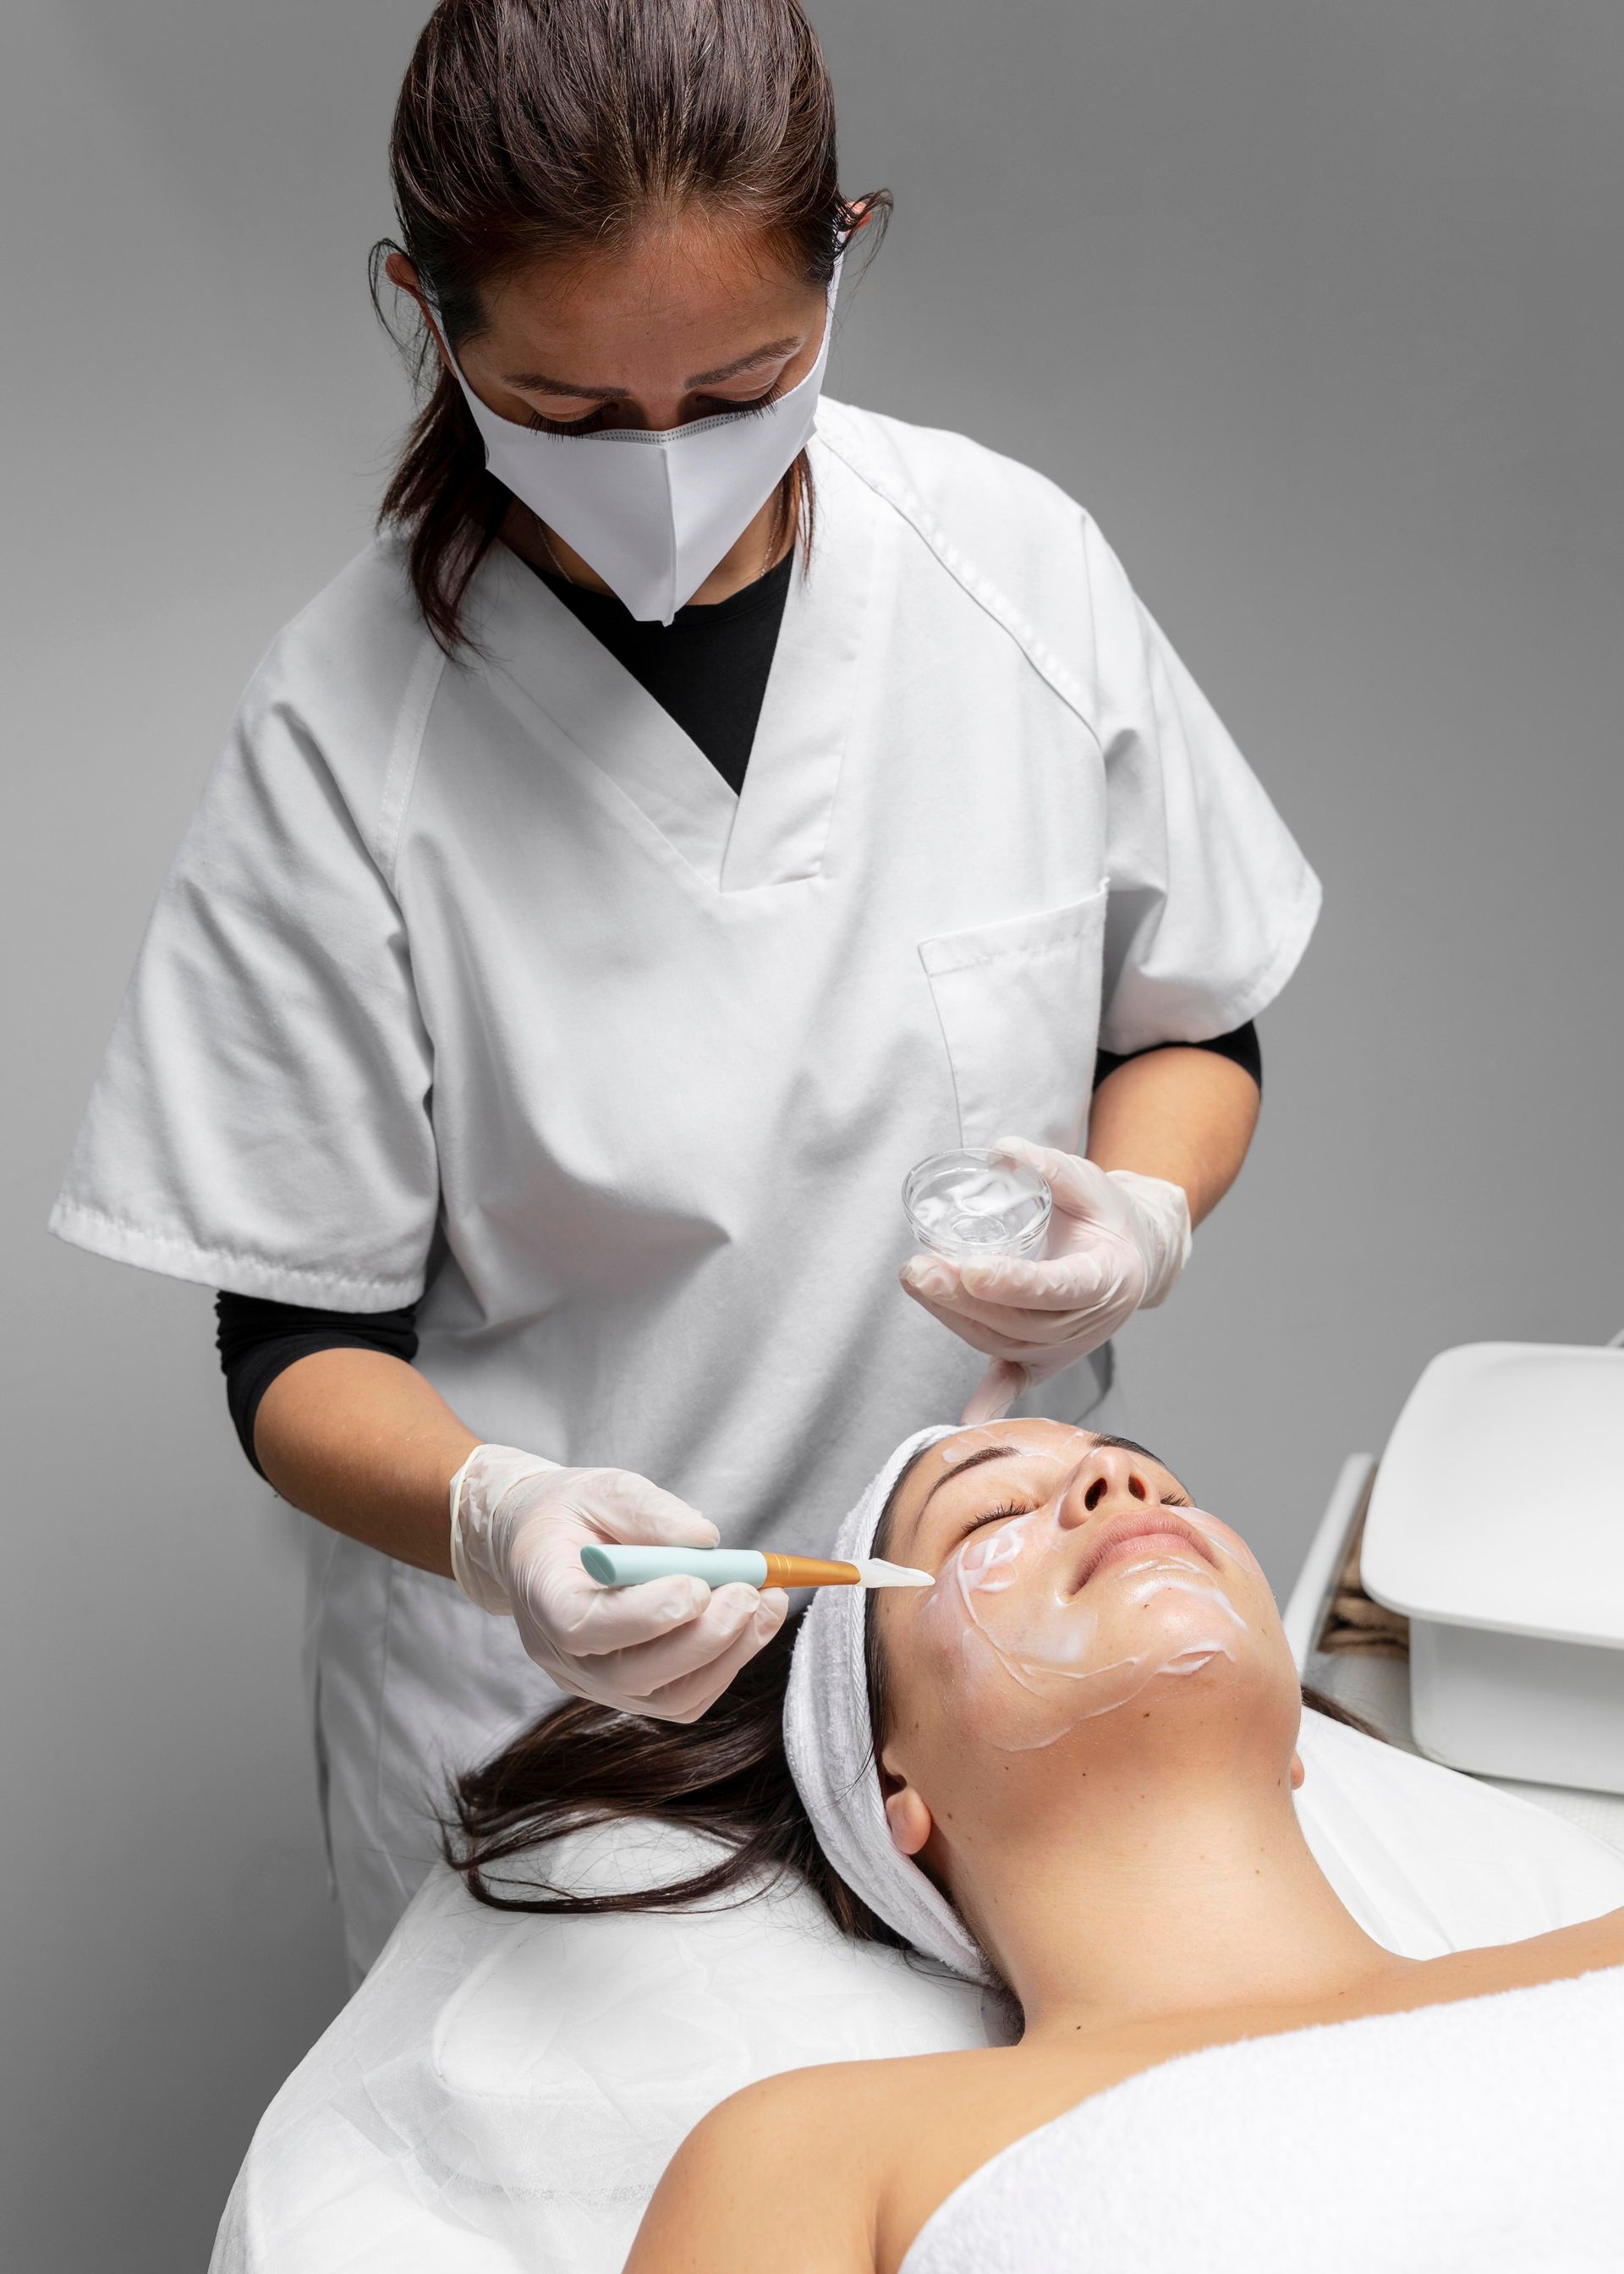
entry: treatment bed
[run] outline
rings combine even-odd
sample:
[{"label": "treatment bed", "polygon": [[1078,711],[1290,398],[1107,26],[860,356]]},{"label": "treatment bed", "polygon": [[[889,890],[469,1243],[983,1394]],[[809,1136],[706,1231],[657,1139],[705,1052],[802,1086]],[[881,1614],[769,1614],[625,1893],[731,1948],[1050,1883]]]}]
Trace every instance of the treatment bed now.
[{"label": "treatment bed", "polygon": [[[805,1888],[784,1885],[757,1901],[678,1914],[557,1918],[484,1909],[444,1866],[432,1872],[366,1980],[277,2096],[255,2133],[220,2229],[211,2274],[617,2274],[658,2175],[687,2131],[717,2102],[755,2078],[817,2062],[968,2047],[1008,2038],[1011,2019],[992,1995],[892,1950],[846,1944]],[[1378,1461],[1362,1454],[1344,1462],[1282,1615],[1303,1678],[1367,1719],[1387,1744],[1307,1712],[1300,1743],[1307,1775],[1297,1805],[1311,1848],[1343,1901],[1377,1939],[1417,1958],[1531,1935],[1624,1905],[1624,1795],[1462,1774],[1421,1758],[1411,1731],[1407,1623],[1365,1590],[1360,1552]],[[690,1833],[616,1825],[560,1845],[547,1858],[553,1877],[595,1887],[663,1881],[694,1868],[698,1843]]]}]

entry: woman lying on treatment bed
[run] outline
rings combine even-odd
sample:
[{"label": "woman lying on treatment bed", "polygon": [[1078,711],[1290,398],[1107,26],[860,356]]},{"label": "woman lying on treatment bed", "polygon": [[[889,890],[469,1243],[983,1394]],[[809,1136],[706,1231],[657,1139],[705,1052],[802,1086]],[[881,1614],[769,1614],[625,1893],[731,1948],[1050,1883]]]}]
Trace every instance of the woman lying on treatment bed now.
[{"label": "woman lying on treatment bed", "polygon": [[[1619,2048],[1624,2026],[1624,1912],[1523,1942],[1421,1961],[1396,1958],[1357,1926],[1307,1851],[1291,1803],[1301,1695],[1267,1579],[1237,1533],[1192,1505],[1168,1469],[1136,1447],[1049,1421],[1013,1420],[974,1430],[930,1430],[898,1449],[846,1524],[837,1555],[877,1554],[937,1573],[929,1592],[821,1591],[788,1652],[777,1645],[703,1722],[650,1732],[585,1704],[570,1704],[463,1787],[464,1867],[477,1893],[500,1901],[500,1862],[583,1817],[657,1811],[721,1834],[741,1848],[696,1894],[785,1862],[802,1870],[846,1926],[1007,1984],[1023,2017],[1019,2043],[994,2050],[801,2069],[738,2093],[697,2126],[671,2165],[641,2226],[627,2274],[797,2269],[809,2274],[948,2274],[948,2269],[1295,2268],[1311,2245],[1316,2266],[1562,2268],[1602,2261],[1620,2233]],[[1379,2248],[1356,2209],[1366,2190],[1382,2211]]]}]

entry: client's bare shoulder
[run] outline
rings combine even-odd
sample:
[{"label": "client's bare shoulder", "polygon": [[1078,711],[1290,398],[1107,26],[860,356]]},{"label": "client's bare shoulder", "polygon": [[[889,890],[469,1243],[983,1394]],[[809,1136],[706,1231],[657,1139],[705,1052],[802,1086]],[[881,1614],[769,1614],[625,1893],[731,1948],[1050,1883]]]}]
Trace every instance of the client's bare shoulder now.
[{"label": "client's bare shoulder", "polygon": [[1514,1943],[1463,1950],[1425,1962],[1424,1971],[1432,1979],[1428,1997],[1402,2002],[1416,2004],[1439,2002],[1574,1978],[1593,1971],[1624,1965],[1624,1908]]},{"label": "client's bare shoulder", "polygon": [[897,2216],[899,2176],[906,2174],[906,2195],[929,2194],[938,2159],[950,2172],[936,2200],[962,2177],[962,2145],[936,2140],[940,2119],[978,2103],[972,2072],[1008,2064],[1009,2054],[989,2051],[865,2060],[793,2070],[749,2086],[718,2105],[688,2135],[665,2172],[641,2225],[624,2274],[757,2274],[765,2263],[787,2274],[891,2274],[913,2233]]}]

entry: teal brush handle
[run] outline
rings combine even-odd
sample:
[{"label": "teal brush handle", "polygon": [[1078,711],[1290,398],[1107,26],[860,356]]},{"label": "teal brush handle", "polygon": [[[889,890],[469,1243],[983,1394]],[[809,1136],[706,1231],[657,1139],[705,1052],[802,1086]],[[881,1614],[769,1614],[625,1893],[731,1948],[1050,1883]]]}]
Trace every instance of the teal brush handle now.
[{"label": "teal brush handle", "polygon": [[611,1546],[593,1544],[580,1549],[580,1561],[590,1577],[607,1587],[628,1586],[673,1575],[696,1576],[713,1589],[733,1582],[763,1587],[767,1578],[767,1558],[758,1551],[650,1546]]}]

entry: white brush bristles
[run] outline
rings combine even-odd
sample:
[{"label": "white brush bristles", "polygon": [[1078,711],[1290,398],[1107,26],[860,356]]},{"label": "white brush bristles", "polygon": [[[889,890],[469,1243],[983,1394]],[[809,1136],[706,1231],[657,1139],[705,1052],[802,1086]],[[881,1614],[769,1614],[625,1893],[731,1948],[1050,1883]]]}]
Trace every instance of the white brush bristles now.
[{"label": "white brush bristles", "polygon": [[870,1558],[859,1561],[862,1586],[866,1588],[891,1587],[928,1587],[935,1585],[935,1575],[915,1568],[901,1566],[879,1558]]}]

